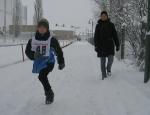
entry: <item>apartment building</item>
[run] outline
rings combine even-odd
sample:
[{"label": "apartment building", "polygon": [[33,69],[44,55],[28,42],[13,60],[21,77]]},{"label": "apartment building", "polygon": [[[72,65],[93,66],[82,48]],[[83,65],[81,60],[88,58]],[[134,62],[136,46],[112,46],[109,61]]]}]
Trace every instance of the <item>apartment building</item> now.
[{"label": "apartment building", "polygon": [[[10,30],[9,29],[9,25],[13,25],[14,23],[14,17],[15,13],[17,16],[18,14],[21,19],[21,24],[26,25],[27,23],[27,7],[23,5],[21,0],[5,0],[0,0],[0,31],[3,32],[5,27],[5,23],[4,25],[5,19],[5,15],[6,13],[6,31]],[[18,6],[20,9],[19,13],[20,11],[19,15],[16,10],[15,11],[16,7],[16,2],[19,2],[19,7],[17,4],[17,8]],[[6,7],[5,5],[5,1],[6,1]],[[6,12],[5,13],[5,8],[6,8]]]}]

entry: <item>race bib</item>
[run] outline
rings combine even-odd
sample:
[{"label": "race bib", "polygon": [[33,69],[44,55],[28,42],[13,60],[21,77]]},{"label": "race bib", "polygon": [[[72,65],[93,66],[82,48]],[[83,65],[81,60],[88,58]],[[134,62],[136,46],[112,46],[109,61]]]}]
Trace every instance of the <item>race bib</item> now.
[{"label": "race bib", "polygon": [[32,40],[32,49],[31,50],[35,52],[38,52],[44,56],[49,56],[50,54],[49,55],[50,51],[51,39],[53,37],[49,37],[49,39],[45,41],[41,41],[37,40],[34,38]]}]

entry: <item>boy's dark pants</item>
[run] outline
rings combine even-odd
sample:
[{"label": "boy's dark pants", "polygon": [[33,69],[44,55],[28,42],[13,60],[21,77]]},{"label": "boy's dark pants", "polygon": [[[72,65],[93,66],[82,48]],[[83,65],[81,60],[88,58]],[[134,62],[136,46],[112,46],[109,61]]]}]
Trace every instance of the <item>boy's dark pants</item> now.
[{"label": "boy's dark pants", "polygon": [[51,71],[52,73],[53,67],[54,69],[54,64],[49,64],[47,68],[45,68],[42,70],[40,71],[42,72],[40,72],[38,77],[44,88],[45,93],[51,91],[51,87],[48,79],[48,75]]}]

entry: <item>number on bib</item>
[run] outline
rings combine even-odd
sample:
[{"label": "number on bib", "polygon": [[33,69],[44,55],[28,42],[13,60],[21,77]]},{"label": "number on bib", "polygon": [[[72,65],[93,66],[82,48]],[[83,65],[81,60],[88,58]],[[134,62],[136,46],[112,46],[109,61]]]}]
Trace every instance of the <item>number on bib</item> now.
[{"label": "number on bib", "polygon": [[42,55],[46,55],[46,46],[42,46]]},{"label": "number on bib", "polygon": [[37,46],[37,47],[36,51],[42,54],[42,55],[46,55],[46,46]]},{"label": "number on bib", "polygon": [[39,52],[40,54],[40,46],[37,46],[36,52]]}]

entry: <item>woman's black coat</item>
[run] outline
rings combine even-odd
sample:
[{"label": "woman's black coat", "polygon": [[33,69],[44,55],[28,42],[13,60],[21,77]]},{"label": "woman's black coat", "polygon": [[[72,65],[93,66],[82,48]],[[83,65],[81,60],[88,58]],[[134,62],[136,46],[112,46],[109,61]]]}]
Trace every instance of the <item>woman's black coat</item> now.
[{"label": "woman's black coat", "polygon": [[116,50],[118,51],[120,46],[118,37],[117,32],[113,23],[111,22],[110,21],[110,20],[105,21],[99,20],[97,25],[96,27],[94,39],[95,47],[95,49],[98,55],[98,57],[108,57],[110,55],[115,55],[115,47],[116,45]]}]

